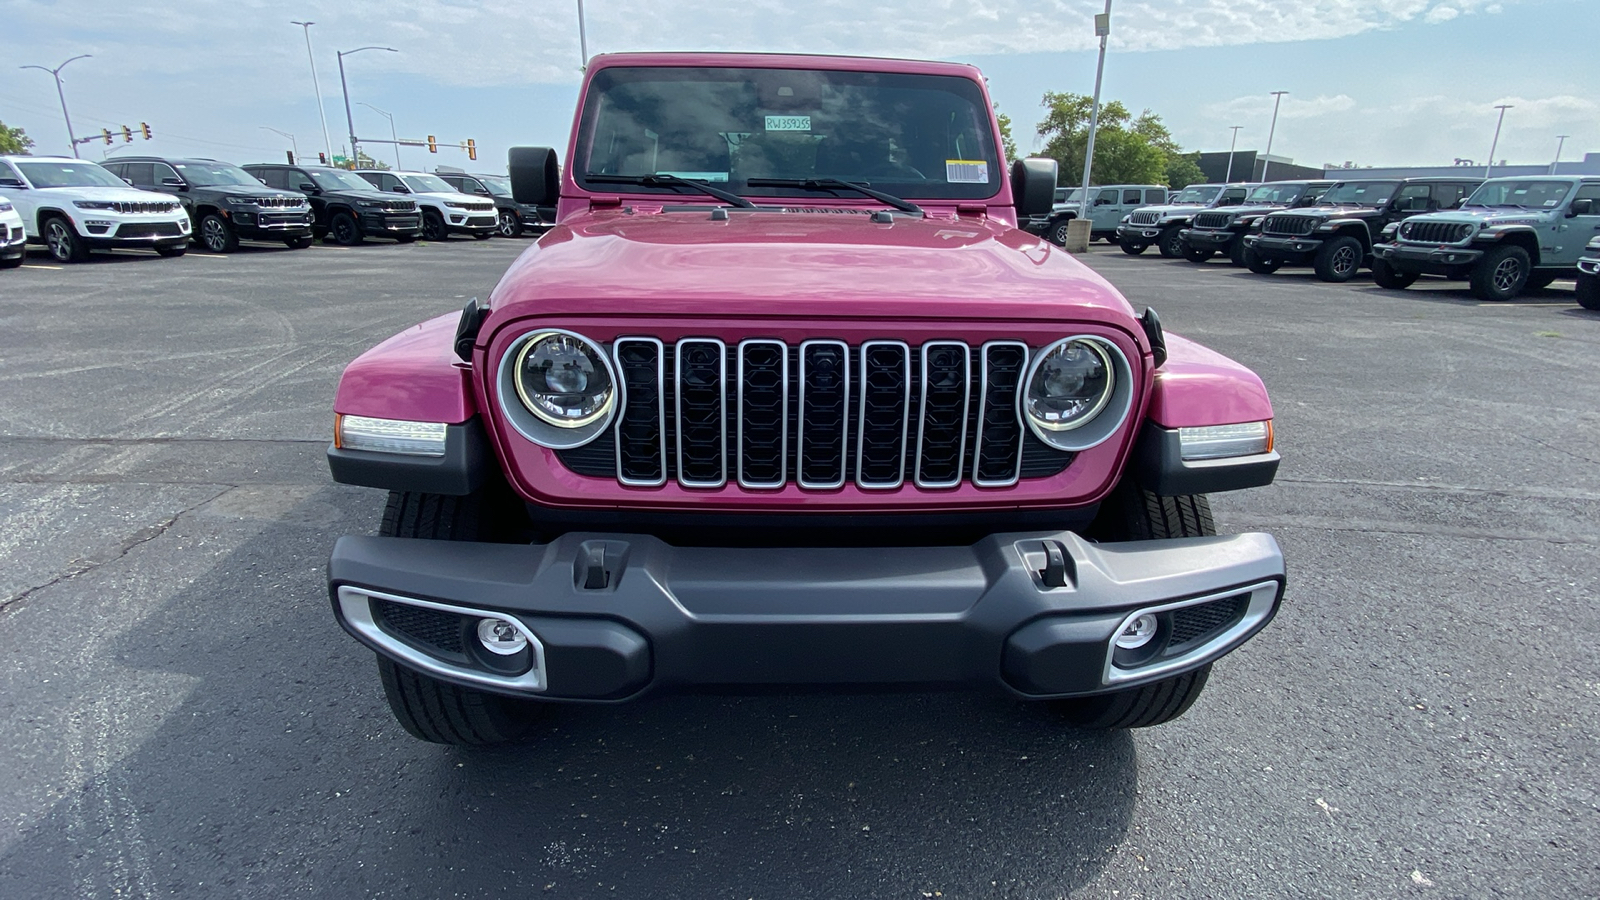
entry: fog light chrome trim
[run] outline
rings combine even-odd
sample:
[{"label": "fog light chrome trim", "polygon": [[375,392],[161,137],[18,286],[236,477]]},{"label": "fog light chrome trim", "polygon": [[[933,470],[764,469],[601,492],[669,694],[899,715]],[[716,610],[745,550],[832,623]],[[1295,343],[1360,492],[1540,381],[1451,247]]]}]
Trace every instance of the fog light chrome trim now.
[{"label": "fog light chrome trim", "polygon": [[[547,687],[545,651],[537,636],[514,616],[500,611],[474,609],[429,601],[341,584],[337,593],[341,613],[345,621],[363,640],[383,653],[413,668],[460,682],[519,692],[543,692]],[[511,624],[526,640],[534,662],[527,672],[517,675],[498,674],[451,664],[415,648],[380,628],[372,615],[371,599],[415,606],[477,619],[501,619]]]},{"label": "fog light chrome trim", "polygon": [[[1117,626],[1108,642],[1103,684],[1110,685],[1149,680],[1196,666],[1226,653],[1261,626],[1272,614],[1282,584],[1277,581],[1268,581],[1193,598],[1131,611]],[[1245,612],[1238,622],[1196,647],[1180,655],[1129,668],[1118,667],[1115,663],[1116,642],[1140,616],[1158,614],[1197,605],[1249,593],[1249,601]]]},{"label": "fog light chrome trim", "polygon": [[335,446],[340,449],[419,456],[440,457],[445,456],[447,428],[445,423],[420,422],[347,415],[337,415],[335,427]]},{"label": "fog light chrome trim", "polygon": [[1216,459],[1258,455],[1273,451],[1274,438],[1271,420],[1212,426],[1182,427],[1178,429],[1182,460],[1186,461]]}]

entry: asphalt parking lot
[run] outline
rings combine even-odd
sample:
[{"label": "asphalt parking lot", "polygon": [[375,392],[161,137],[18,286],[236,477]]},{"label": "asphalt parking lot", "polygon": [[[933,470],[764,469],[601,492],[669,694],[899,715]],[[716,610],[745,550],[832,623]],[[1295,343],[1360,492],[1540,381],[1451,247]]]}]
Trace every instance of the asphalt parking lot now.
[{"label": "asphalt parking lot", "polygon": [[1137,305],[1155,305],[1167,326],[1256,367],[1273,393],[1283,468],[1275,486],[1213,500],[1222,531],[1271,530],[1284,545],[1291,581],[1284,611],[1266,633],[1218,665],[1206,694],[1184,719],[1158,729],[1107,736],[1066,732],[1027,706],[984,695],[677,697],[619,708],[562,708],[539,740],[513,749],[466,752],[414,742],[389,717],[369,654],[338,630],[328,609],[322,565],[336,535],[375,530],[383,496],[331,483],[322,457],[340,368],[378,339],[490,290],[523,241],[305,249],[250,247],[233,256],[98,255],[92,263],[56,268],[39,255],[0,276],[0,897],[111,897],[1200,898],[1600,897],[1600,409],[1600,316],[1575,307],[1569,281],[1505,305],[1479,304],[1459,283],[1386,293],[1366,279],[1330,286],[1295,268],[1262,278],[1225,265],[1128,257],[1100,243],[1086,259]]}]

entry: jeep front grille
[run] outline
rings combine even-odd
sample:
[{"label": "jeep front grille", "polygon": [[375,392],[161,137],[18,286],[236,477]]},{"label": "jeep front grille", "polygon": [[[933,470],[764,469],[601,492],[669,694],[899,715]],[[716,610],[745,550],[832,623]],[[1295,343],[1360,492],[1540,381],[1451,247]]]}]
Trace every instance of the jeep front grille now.
[{"label": "jeep front grille", "polygon": [[1155,212],[1136,212],[1130,214],[1129,223],[1135,225],[1155,225],[1159,219],[1159,214]]},{"label": "jeep front grille", "polygon": [[1469,224],[1444,222],[1419,222],[1407,221],[1400,226],[1400,236],[1403,240],[1431,244],[1456,243],[1464,240],[1472,234],[1474,226]]},{"label": "jeep front grille", "polygon": [[1263,232],[1268,234],[1298,236],[1310,235],[1320,220],[1316,217],[1299,215],[1270,215],[1264,219]]},{"label": "jeep front grille", "polygon": [[297,208],[306,206],[306,200],[302,197],[262,197],[256,199],[257,205],[263,208]]},{"label": "jeep front grille", "polygon": [[731,481],[746,489],[780,489],[792,484],[807,490],[831,490],[852,483],[864,490],[899,488],[908,481],[923,489],[950,489],[969,481],[980,487],[1006,487],[1025,477],[1047,477],[1064,470],[1074,457],[1034,439],[1018,417],[1017,396],[1030,354],[1026,343],[994,340],[978,348],[946,339],[915,347],[896,340],[871,340],[852,347],[838,339],[811,339],[794,346],[775,339],[748,339],[731,346],[713,338],[686,338],[671,346],[651,337],[621,337],[611,345],[621,391],[615,425],[591,445],[559,453],[564,465],[580,474],[613,477],[627,486],[654,487],[672,481],[689,488],[721,488]]},{"label": "jeep front grille", "polygon": [[1195,216],[1193,223],[1195,228],[1212,229],[1225,229],[1231,224],[1234,218],[1232,214],[1222,213],[1200,213]]},{"label": "jeep front grille", "polygon": [[115,211],[122,214],[171,212],[178,209],[178,203],[174,201],[113,201],[112,206]]}]

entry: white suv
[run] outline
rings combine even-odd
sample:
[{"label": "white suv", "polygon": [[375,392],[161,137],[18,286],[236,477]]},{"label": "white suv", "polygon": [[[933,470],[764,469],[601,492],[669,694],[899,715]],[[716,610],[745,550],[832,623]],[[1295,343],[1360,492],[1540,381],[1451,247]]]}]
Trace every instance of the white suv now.
[{"label": "white suv", "polygon": [[86,261],[91,248],[151,248],[163,256],[181,256],[190,241],[190,220],[178,201],[163,194],[137,190],[94,162],[62,157],[0,156],[0,195],[18,208],[29,242],[44,244],[58,262]]},{"label": "white suv", "polygon": [[495,233],[498,225],[498,216],[492,200],[461,193],[437,176],[425,173],[377,170],[357,170],[356,174],[383,191],[410,195],[415,199],[421,212],[423,237],[432,241],[443,241],[452,233],[469,234],[478,239],[487,239]]},{"label": "white suv", "polygon": [[26,234],[23,222],[11,201],[0,196],[0,269],[18,267],[24,262],[26,248]]}]

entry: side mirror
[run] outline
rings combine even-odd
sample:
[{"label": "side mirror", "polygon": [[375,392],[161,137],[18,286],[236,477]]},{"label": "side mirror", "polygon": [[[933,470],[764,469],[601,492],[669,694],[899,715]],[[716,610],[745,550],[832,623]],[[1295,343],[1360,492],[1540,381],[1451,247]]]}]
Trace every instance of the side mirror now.
[{"label": "side mirror", "polygon": [[513,197],[519,204],[554,205],[560,195],[560,176],[557,155],[553,149],[541,147],[512,147],[508,154],[508,167]]},{"label": "side mirror", "polygon": [[315,184],[308,182],[302,182],[297,186],[300,191],[313,194],[320,193],[320,191]]},{"label": "side mirror", "polygon": [[131,187],[135,185],[129,177],[123,176],[121,180],[122,180]]},{"label": "side mirror", "polygon": [[1013,161],[1010,173],[1013,201],[1019,217],[1028,217],[1048,214],[1052,208],[1058,173],[1058,165],[1055,159],[1032,157]]},{"label": "side mirror", "polygon": [[410,192],[409,188],[402,184],[396,184],[390,188],[390,192],[405,194]]},{"label": "side mirror", "polygon": [[21,190],[26,190],[27,186],[19,179],[11,177],[0,177],[0,188],[5,188]]},{"label": "side mirror", "polygon": [[1595,215],[1594,200],[1587,198],[1581,198],[1573,201],[1567,213],[1568,218],[1575,217],[1581,215]]},{"label": "side mirror", "polygon": [[168,187],[174,187],[186,189],[187,187],[186,183],[180,178],[172,176],[164,176],[160,182],[161,186]]}]

